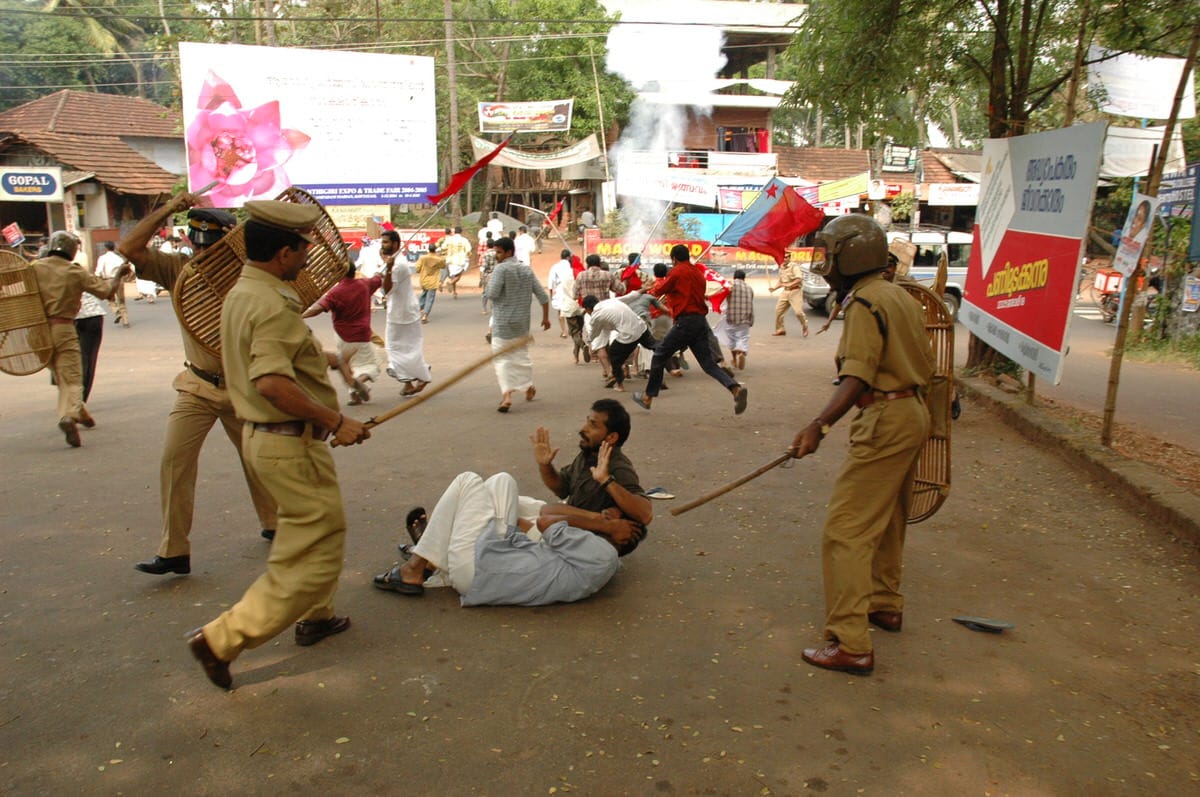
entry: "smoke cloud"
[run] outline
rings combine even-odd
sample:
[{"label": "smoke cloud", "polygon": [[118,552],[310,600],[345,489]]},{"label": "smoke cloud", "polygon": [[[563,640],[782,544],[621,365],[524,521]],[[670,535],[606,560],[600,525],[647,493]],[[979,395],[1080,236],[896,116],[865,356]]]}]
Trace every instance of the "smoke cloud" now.
[{"label": "smoke cloud", "polygon": [[[637,92],[683,93],[693,95],[703,92],[705,84],[716,76],[727,60],[721,51],[724,36],[719,28],[703,26],[675,26],[619,24],[611,29],[607,42],[607,69],[627,79]],[[689,117],[684,106],[649,103],[637,98],[631,107],[630,120],[611,152],[619,185],[623,170],[666,170],[666,150],[682,150]],[[665,201],[629,196],[623,198],[622,214],[628,223],[626,251],[637,251],[645,242],[668,205]],[[700,116],[711,114],[711,106],[685,106]]]}]

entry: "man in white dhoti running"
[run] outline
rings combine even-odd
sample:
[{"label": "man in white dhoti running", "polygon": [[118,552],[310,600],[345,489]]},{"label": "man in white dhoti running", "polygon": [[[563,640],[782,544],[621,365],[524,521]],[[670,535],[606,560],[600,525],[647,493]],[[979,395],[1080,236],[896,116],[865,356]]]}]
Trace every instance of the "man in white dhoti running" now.
[{"label": "man in white dhoti running", "polygon": [[[491,343],[493,353],[529,334],[531,318],[531,298],[536,297],[542,308],[541,326],[544,331],[550,329],[549,310],[549,296],[539,282],[531,268],[520,263],[514,256],[515,247],[512,239],[500,238],[495,245],[497,264],[488,284],[486,295],[493,307]],[[524,391],[526,401],[532,401],[536,393],[528,344],[494,359],[494,366],[503,398],[497,409],[502,413],[510,412],[514,392]]]},{"label": "man in white dhoti running", "polygon": [[556,470],[551,463],[559,450],[550,446],[548,430],[541,428],[530,438],[544,484],[567,503],[551,504],[519,495],[515,479],[504,472],[485,480],[475,473],[460,473],[441,497],[425,525],[420,522],[424,511],[418,508],[409,513],[416,543],[408,560],[373,579],[378,588],[410,596],[421,596],[426,586],[451,586],[460,593],[463,606],[495,604],[532,605],[580,600],[601,589],[618,569],[617,558],[634,550],[645,535],[653,511],[632,466],[620,449],[629,432],[629,415],[619,403],[605,398],[594,403],[580,432],[580,453],[569,466]]},{"label": "man in white dhoti running", "polygon": [[399,234],[389,229],[381,235],[381,252],[385,262],[382,288],[387,301],[386,348],[388,363],[387,374],[405,384],[400,395],[411,396],[423,390],[431,380],[431,373],[423,354],[423,335],[421,325],[421,316],[413,289],[412,279],[413,271],[405,259],[399,256],[400,250]]},{"label": "man in white dhoti running", "polygon": [[560,260],[551,267],[548,276],[547,289],[552,298],[552,306],[559,313],[560,331],[560,338],[568,337],[567,323],[566,319],[570,315],[578,315],[579,305],[573,294],[569,297],[567,283],[574,280],[574,276],[571,261],[571,250],[563,249],[560,254]]}]

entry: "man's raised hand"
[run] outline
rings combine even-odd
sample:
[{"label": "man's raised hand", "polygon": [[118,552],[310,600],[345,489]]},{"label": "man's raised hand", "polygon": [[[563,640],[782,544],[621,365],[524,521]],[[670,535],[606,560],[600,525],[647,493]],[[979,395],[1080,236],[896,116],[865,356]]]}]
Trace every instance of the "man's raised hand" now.
[{"label": "man's raised hand", "polygon": [[558,452],[559,448],[552,448],[550,444],[550,431],[544,427],[538,427],[534,434],[529,437],[531,441],[536,462],[540,466],[549,466]]}]

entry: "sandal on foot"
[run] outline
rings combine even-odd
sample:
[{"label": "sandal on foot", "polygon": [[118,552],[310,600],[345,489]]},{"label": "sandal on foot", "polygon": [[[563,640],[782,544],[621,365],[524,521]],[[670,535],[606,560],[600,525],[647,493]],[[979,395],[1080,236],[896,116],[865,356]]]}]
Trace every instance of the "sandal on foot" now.
[{"label": "sandal on foot", "polygon": [[503,402],[497,407],[497,411],[501,413],[508,413],[511,407],[511,402]]},{"label": "sandal on foot", "polygon": [[401,565],[397,565],[388,571],[373,578],[373,585],[380,589],[404,595],[417,597],[423,595],[424,589],[423,585],[404,582],[401,578]]},{"label": "sandal on foot", "polygon": [[420,539],[428,523],[428,517],[424,507],[418,506],[412,509],[407,513],[406,520],[406,530],[415,545]]}]

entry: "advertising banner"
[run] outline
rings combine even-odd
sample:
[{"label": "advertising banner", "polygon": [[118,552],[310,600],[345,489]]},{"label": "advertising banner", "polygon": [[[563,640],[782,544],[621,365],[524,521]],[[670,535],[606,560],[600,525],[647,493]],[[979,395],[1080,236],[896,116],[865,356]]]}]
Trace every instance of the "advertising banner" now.
[{"label": "advertising banner", "polygon": [[868,192],[870,172],[865,172],[859,175],[835,181],[819,184],[817,192],[817,201],[822,204],[851,197],[857,197]]},{"label": "advertising banner", "polygon": [[[687,239],[655,239],[648,242],[599,237],[598,230],[587,230],[596,235],[585,235],[584,255],[596,254],[611,267],[627,265],[627,253],[640,252],[642,265],[648,270],[655,263],[670,263],[670,249],[678,243],[688,246],[690,256],[694,259],[703,254],[703,263],[712,267],[773,270],[778,268],[773,257],[732,246],[713,246],[705,253],[708,241]],[[788,261],[793,263],[806,266],[812,264],[814,248],[810,247],[787,248]]]},{"label": "advertising banner", "polygon": [[0,201],[17,202],[45,202],[60,203],[64,201],[61,167],[45,167],[5,166],[0,168]]},{"label": "advertising banner", "polygon": [[927,197],[927,204],[931,206],[974,206],[978,204],[980,192],[980,185],[976,183],[932,183],[926,185]]},{"label": "advertising banner", "polygon": [[25,241],[25,237],[17,222],[13,222],[3,227],[0,233],[3,235],[4,241],[8,246],[15,247],[20,245]]},{"label": "advertising banner", "polygon": [[1197,183],[1200,183],[1200,163],[1193,163],[1188,166],[1186,171],[1164,174],[1161,180],[1158,193],[1159,211],[1162,215],[1178,218],[1193,218]]},{"label": "advertising banner", "polygon": [[1127,278],[1136,266],[1151,230],[1151,222],[1157,209],[1158,199],[1138,193],[1134,195],[1122,232],[1120,243],[1112,261],[1112,268],[1119,271]]},{"label": "advertising banner", "polygon": [[189,190],[195,191],[215,180],[218,184],[206,197],[215,207],[240,207],[247,200],[271,198],[290,185],[303,188],[324,204],[416,204],[438,189],[433,57],[216,44],[180,43],[180,66]]},{"label": "advertising banner", "polygon": [[[1102,97],[1100,110],[1107,113],[1145,119],[1168,119],[1186,60],[1177,58],[1144,57],[1131,53],[1112,56],[1102,48],[1091,46],[1088,54],[1089,66],[1088,83],[1089,93]],[[1188,81],[1178,118],[1187,119],[1196,117],[1194,79]]]},{"label": "advertising banner", "polygon": [[985,140],[981,191],[959,320],[976,336],[1039,378],[1060,382],[1083,242],[1087,232],[1106,124],[1098,123],[1019,137]]},{"label": "advertising banner", "polygon": [[526,102],[478,102],[479,127],[480,133],[500,133],[548,131],[570,131],[573,105],[573,99]]},{"label": "advertising banner", "polygon": [[714,208],[717,197],[717,186],[710,177],[680,169],[654,170],[643,168],[633,168],[619,163],[617,172],[616,189],[617,195],[638,197]]},{"label": "advertising banner", "polygon": [[[551,152],[542,152],[534,153],[514,149],[511,145],[506,147],[491,161],[490,165],[532,170],[560,168],[585,163],[600,157],[602,153],[596,134],[592,134],[585,139],[567,148]],[[495,143],[472,136],[471,141],[474,154],[477,159],[483,158],[497,148]]]}]

